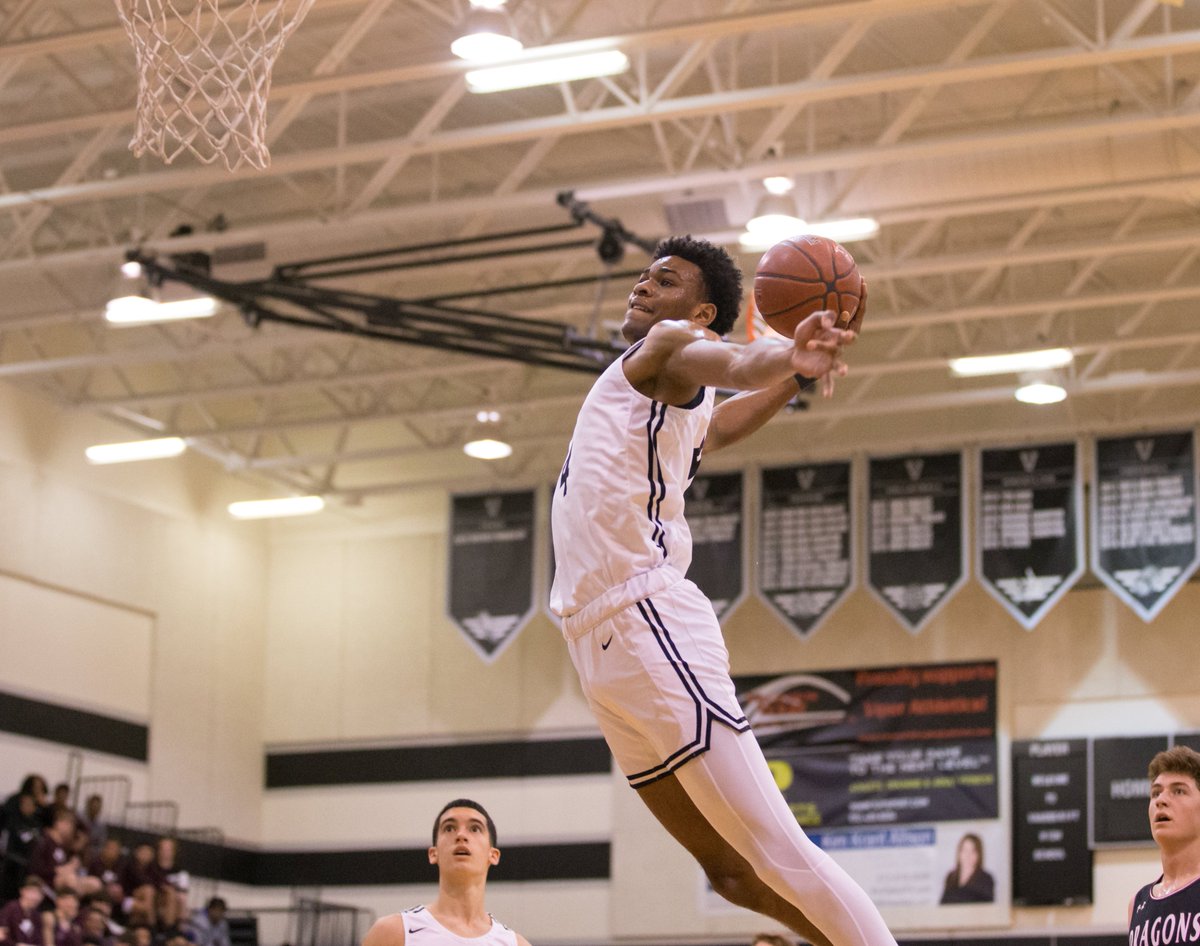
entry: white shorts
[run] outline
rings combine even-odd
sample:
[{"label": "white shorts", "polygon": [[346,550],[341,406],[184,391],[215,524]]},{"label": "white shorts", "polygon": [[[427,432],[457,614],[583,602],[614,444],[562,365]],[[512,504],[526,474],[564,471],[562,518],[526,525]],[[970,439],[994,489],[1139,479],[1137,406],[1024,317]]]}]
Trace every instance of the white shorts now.
[{"label": "white shorts", "polygon": [[579,675],[583,691],[618,764],[632,786],[638,787],[662,778],[709,748],[712,725],[717,722],[739,732],[750,730],[729,674],[729,660],[720,627],[709,601],[693,582],[683,579],[607,616],[587,631],[567,638],[569,653]]}]

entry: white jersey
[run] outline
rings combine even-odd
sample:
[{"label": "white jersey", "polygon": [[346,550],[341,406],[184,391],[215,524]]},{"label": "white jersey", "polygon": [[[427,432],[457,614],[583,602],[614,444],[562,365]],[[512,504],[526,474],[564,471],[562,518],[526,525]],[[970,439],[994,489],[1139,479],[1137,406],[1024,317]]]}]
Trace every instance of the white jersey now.
[{"label": "white jersey", "polygon": [[624,375],[623,360],[637,348],[637,344],[606,369],[584,400],[554,493],[552,511],[555,576],[551,593],[551,610],[567,617],[635,578],[662,570],[681,577],[686,572],[692,557],[691,535],[684,518],[684,493],[696,471],[713,409],[714,391],[702,387],[691,404],[680,407],[657,402],[639,393]]},{"label": "white jersey", "polygon": [[419,906],[401,912],[405,931],[405,946],[438,946],[466,944],[473,946],[518,946],[515,933],[489,915],[492,922],[491,929],[481,936],[473,937],[464,937],[452,932],[439,923],[426,907]]}]

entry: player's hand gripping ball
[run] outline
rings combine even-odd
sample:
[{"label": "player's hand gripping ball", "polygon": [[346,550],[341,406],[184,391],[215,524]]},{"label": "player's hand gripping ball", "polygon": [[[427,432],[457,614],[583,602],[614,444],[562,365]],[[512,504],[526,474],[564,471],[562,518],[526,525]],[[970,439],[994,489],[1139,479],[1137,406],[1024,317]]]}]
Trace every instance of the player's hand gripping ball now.
[{"label": "player's hand gripping ball", "polygon": [[[838,327],[859,332],[865,308],[863,280],[854,259],[844,247],[831,239],[814,235],[802,235],[780,241],[764,253],[757,266],[754,281],[754,304],[769,326],[786,337],[792,337],[798,323],[813,312],[827,310],[837,313]],[[850,313],[849,321],[842,318],[843,313]]]}]

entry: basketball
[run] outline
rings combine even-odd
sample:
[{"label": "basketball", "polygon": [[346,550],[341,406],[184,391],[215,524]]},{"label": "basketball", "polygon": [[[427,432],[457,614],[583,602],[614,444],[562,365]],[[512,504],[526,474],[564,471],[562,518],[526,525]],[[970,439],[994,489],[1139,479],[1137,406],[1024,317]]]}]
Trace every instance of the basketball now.
[{"label": "basketball", "polygon": [[[862,278],[854,259],[844,247],[831,239],[814,235],[801,235],[780,241],[764,253],[756,268],[753,287],[755,305],[769,327],[790,338],[799,322],[815,311],[830,310],[837,314],[840,327],[858,330],[861,320],[859,305],[863,291]],[[842,312],[849,312],[851,317],[848,323],[841,322]]]}]

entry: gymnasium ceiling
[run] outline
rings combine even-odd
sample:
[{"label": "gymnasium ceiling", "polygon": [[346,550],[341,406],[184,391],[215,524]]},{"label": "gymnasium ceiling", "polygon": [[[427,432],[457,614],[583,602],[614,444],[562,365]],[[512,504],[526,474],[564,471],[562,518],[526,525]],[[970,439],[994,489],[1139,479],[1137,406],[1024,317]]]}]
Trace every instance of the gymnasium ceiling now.
[{"label": "gymnasium ceiling", "polygon": [[[565,189],[643,238],[683,228],[733,246],[769,175],[793,176],[800,214],[810,220],[870,215],[881,222],[879,236],[850,245],[872,287],[869,323],[835,399],[779,417],[749,447],[763,461],[1196,425],[1200,410],[1200,2],[1148,0],[690,0],[508,0],[511,18],[527,48],[598,39],[627,51],[633,68],[618,77],[481,96],[466,90],[462,65],[447,52],[466,15],[466,0],[318,0],[276,63],[269,113],[270,169],[230,171],[183,156],[171,164],[129,153],[138,75],[112,0],[0,0],[0,378],[73,411],[117,420],[133,438],[176,433],[259,496],[320,491],[355,516],[370,517],[401,491],[444,482],[458,489],[546,482],[557,469],[588,374],[275,324],[251,327],[233,305],[208,320],[153,327],[109,328],[100,315],[124,253],[210,252],[218,279],[262,279],[278,264],[568,223],[555,195]],[[631,246],[609,281],[578,281],[605,273],[587,224],[552,248],[329,280],[328,285],[408,299],[453,295],[457,305],[553,321],[607,338],[645,254]],[[946,358],[1059,345],[1075,349],[1063,404],[1035,408],[1013,401],[1014,376],[953,379]],[[462,457],[480,407],[498,411],[514,456],[492,463]]]}]

